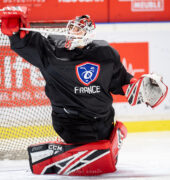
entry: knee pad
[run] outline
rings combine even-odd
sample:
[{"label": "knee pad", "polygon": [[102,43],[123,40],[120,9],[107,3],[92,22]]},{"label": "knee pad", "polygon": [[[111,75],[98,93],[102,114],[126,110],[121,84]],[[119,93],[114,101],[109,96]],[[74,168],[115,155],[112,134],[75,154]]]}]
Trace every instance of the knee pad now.
[{"label": "knee pad", "polygon": [[109,140],[102,140],[95,142],[90,143],[81,145],[79,144],[70,144],[53,142],[49,142],[28,147],[29,160],[31,169],[34,174],[56,174],[60,175],[79,176],[91,176],[98,175],[106,173],[110,173],[116,171],[116,167],[115,166],[117,161],[118,151],[122,143],[122,140],[126,137],[127,131],[125,126],[121,122],[117,122],[112,132]]}]

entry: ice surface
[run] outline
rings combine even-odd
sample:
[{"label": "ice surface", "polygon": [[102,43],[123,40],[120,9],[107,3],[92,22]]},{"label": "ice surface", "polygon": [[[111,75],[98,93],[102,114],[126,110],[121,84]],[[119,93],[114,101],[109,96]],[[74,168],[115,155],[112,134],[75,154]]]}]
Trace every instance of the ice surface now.
[{"label": "ice surface", "polygon": [[72,179],[77,180],[126,180],[124,179],[133,180],[170,180],[170,132],[152,132],[148,133],[129,133],[120,151],[119,156],[117,167],[117,172],[94,177],[74,177],[51,175],[34,175],[30,172],[29,165],[28,161],[22,160],[24,161],[10,161],[8,160],[0,161],[0,180],[60,180],[68,180]]}]

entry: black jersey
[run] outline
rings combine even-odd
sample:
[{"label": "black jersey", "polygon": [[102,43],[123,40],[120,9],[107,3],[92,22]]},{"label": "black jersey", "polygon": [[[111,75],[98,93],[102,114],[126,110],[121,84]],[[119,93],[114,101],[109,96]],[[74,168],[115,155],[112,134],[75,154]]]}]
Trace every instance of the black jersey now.
[{"label": "black jersey", "polygon": [[95,40],[90,44],[82,49],[76,48],[73,50],[68,50],[64,48],[65,38],[61,36],[52,35],[46,38],[39,33],[30,32],[25,38],[21,39],[19,38],[19,34],[10,37],[11,47],[15,52],[33,65],[39,68],[46,82],[45,90],[46,96],[50,99],[53,109],[56,107],[63,107],[77,110],[83,114],[86,114],[98,117],[103,116],[108,113],[112,107],[113,100],[111,94],[111,93],[124,95],[122,88],[122,86],[129,83],[132,77],[125,69],[120,61],[120,57],[117,51],[110,46],[106,41]]}]

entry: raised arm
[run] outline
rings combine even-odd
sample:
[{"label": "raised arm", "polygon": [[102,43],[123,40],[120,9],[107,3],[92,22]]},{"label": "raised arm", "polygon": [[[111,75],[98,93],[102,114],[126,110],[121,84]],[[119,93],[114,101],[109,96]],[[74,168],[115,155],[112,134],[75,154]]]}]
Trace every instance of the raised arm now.
[{"label": "raised arm", "polygon": [[1,29],[2,33],[8,36],[9,36],[10,41],[11,45],[11,49],[13,50],[22,57],[35,66],[39,68],[47,67],[48,63],[47,53],[49,58],[49,52],[52,54],[53,51],[49,41],[39,33],[29,32],[20,30],[21,27],[29,27],[29,24],[27,20],[27,9],[24,7],[7,7],[2,9],[3,11],[0,12],[1,21]]},{"label": "raised arm", "polygon": [[11,45],[11,49],[13,50],[22,57],[33,65],[39,68],[44,68],[48,66],[49,53],[50,54],[54,53],[53,52],[52,47],[48,40],[39,33],[31,32],[29,32],[29,34],[25,36],[25,37],[21,39],[18,33],[14,35],[9,37]]}]

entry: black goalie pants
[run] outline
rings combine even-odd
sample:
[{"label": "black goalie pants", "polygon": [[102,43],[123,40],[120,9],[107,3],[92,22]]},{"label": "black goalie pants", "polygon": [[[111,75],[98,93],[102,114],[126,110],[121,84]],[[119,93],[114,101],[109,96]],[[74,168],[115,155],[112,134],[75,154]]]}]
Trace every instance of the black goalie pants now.
[{"label": "black goalie pants", "polygon": [[79,113],[73,112],[72,111],[61,108],[55,108],[55,112],[53,109],[52,114],[53,128],[62,139],[67,143],[85,143],[94,142],[100,140],[109,139],[109,137],[112,131],[114,126],[113,121],[114,115],[114,111],[111,111],[107,117],[99,118],[92,118],[84,116],[82,117]]}]

